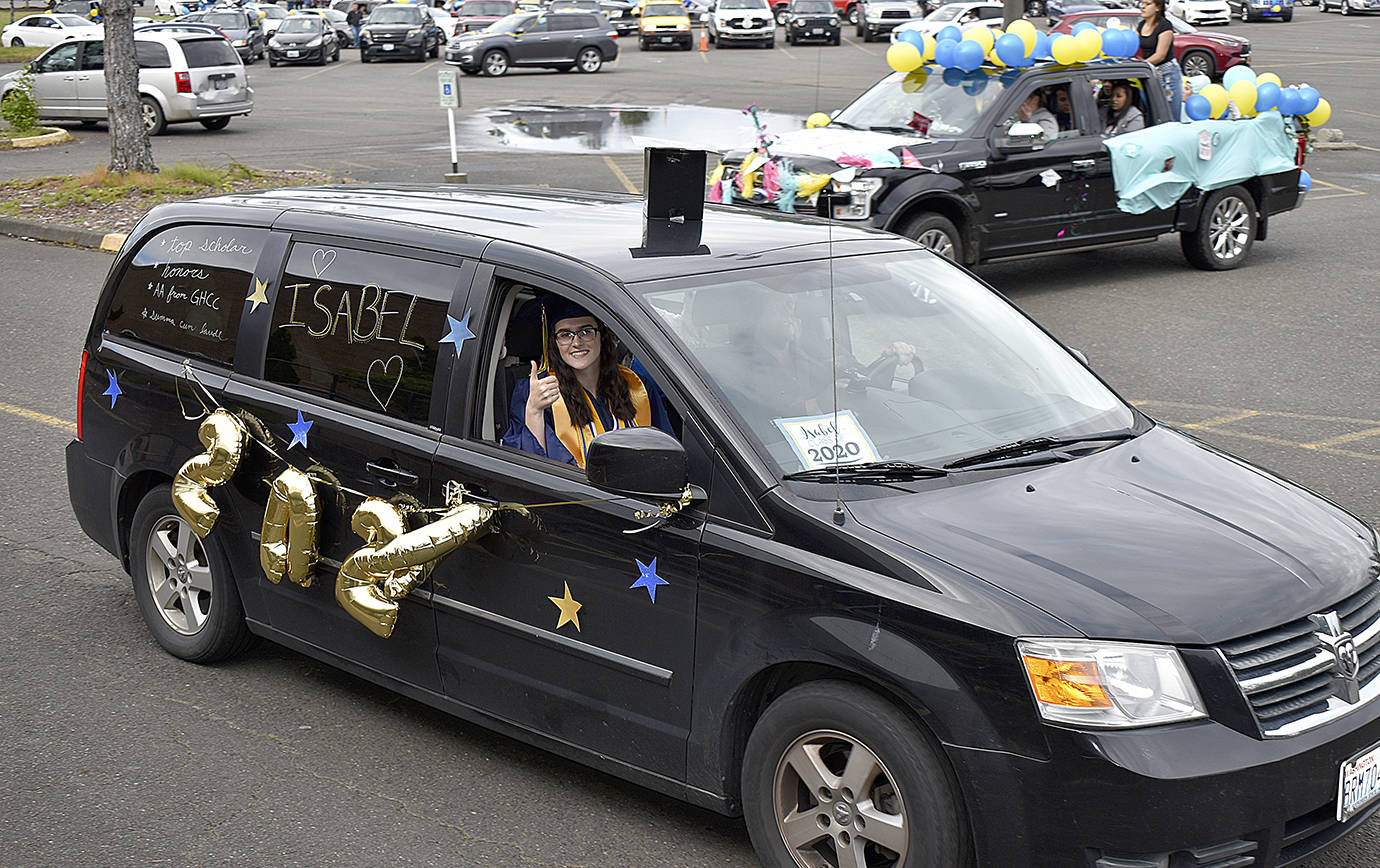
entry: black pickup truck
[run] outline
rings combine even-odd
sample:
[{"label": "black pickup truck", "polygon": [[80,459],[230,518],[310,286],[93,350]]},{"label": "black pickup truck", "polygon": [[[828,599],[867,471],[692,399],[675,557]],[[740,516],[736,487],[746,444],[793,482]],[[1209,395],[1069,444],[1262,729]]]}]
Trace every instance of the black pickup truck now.
[{"label": "black pickup truck", "polygon": [[[1300,165],[1207,192],[1191,186],[1173,205],[1136,214],[1119,209],[1111,155],[1104,141],[1106,102],[1115,81],[1129,82],[1133,102],[1148,126],[1170,121],[1170,106],[1149,65],[1138,60],[1067,65],[1044,64],[1024,70],[984,68],[972,73],[933,69],[887,76],[838,113],[827,126],[789,132],[767,145],[771,159],[791,177],[833,175],[824,209],[837,219],[860,222],[913,238],[938,253],[968,265],[1150,240],[1169,232],[1180,232],[1185,257],[1196,267],[1217,271],[1241,265],[1253,243],[1266,237],[1270,217],[1298,206]],[[773,186],[736,183],[712,185],[710,199],[757,207],[781,207]],[[760,166],[762,154],[745,149],[726,152],[718,178],[734,182],[745,158]],[[1035,94],[1041,104],[1032,120],[1045,120],[1042,130],[1020,122],[1019,109]],[[812,211],[818,197],[803,183],[799,200],[781,210]],[[1291,154],[1295,143],[1283,137],[1277,149]]]}]

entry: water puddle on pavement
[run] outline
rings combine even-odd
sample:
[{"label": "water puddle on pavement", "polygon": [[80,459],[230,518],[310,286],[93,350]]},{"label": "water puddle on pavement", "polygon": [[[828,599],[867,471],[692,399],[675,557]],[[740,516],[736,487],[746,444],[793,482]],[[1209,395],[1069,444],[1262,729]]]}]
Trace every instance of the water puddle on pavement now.
[{"label": "water puddle on pavement", "polygon": [[[651,106],[647,107],[526,105],[483,108],[461,122],[458,131],[459,147],[464,150],[517,149],[559,153],[638,152],[649,146],[682,147],[720,151],[753,145],[757,133],[751,117],[739,110],[685,105]],[[778,134],[801,128],[805,119],[792,115],[758,112],[768,134]]]}]

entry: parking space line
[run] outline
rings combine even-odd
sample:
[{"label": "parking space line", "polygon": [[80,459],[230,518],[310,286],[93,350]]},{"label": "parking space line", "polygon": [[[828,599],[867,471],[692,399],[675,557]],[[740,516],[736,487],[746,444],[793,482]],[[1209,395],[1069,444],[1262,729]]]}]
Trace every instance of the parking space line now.
[{"label": "parking space line", "polygon": [[852,39],[844,37],[843,41],[847,44],[864,53],[870,56],[876,56],[876,53],[863,47]]},{"label": "parking space line", "polygon": [[328,65],[321,69],[307,74],[300,77],[297,81],[304,81],[310,78],[334,71],[342,68],[341,64],[337,63],[333,65]]},{"label": "parking space line", "polygon": [[[1380,425],[1377,420],[1264,410],[1252,410],[1157,400],[1132,400],[1133,405],[1171,411],[1175,409],[1219,412],[1221,416],[1197,422],[1176,422],[1157,411],[1156,416],[1173,427],[1194,432],[1195,436],[1210,434],[1214,436],[1223,435],[1272,445],[1304,449],[1373,462],[1380,462],[1380,453],[1358,451],[1340,448],[1340,444],[1349,443],[1380,436]],[[1256,417],[1267,422],[1270,418],[1349,424],[1363,426],[1361,430],[1317,441],[1300,442],[1272,436],[1236,430],[1221,425]]]},{"label": "parking space line", "polygon": [[420,73],[433,68],[441,61],[438,60],[434,60],[429,62],[409,73],[410,76],[414,76]]},{"label": "parking space line", "polygon": [[789,58],[793,60],[797,58],[787,49],[783,45],[778,49]]},{"label": "parking space line", "polygon": [[[1357,424],[1369,427],[1380,425],[1380,420],[1338,416],[1296,413],[1288,411],[1256,410],[1256,414],[1297,420]],[[1216,412],[1222,414],[1230,414],[1248,412],[1242,408],[1227,407],[1218,405],[1208,405],[1162,400],[1150,400],[1139,399],[1129,402],[1138,407],[1148,405],[1178,409]]]},{"label": "parking space line", "polygon": [[1358,114],[1373,118],[1380,118],[1380,114],[1375,114],[1350,108],[1346,108],[1344,111],[1356,114]]},{"label": "parking space line", "polygon": [[637,187],[610,156],[605,155],[603,159],[615,176],[629,193],[638,194],[641,192]]},{"label": "parking space line", "polygon": [[1319,201],[1326,199],[1368,195],[1365,191],[1357,190],[1314,178],[1313,183],[1329,190],[1339,190],[1344,192],[1334,193],[1330,193],[1322,195],[1308,197],[1308,201]]},{"label": "parking space line", "polygon": [[0,411],[29,420],[59,428],[70,433],[75,433],[76,429],[75,424],[53,416],[6,403],[0,401]]},{"label": "parking space line", "polygon": [[1347,443],[1378,436],[1380,436],[1380,427],[1377,427],[1341,435],[1316,442],[1300,444],[1303,448],[1316,449],[1323,449],[1343,443]]},{"label": "parking space line", "polygon": [[1190,423],[1184,424],[1178,427],[1191,429],[1198,428],[1205,428],[1237,421],[1253,417],[1259,415],[1259,411],[1251,410],[1244,410],[1237,413],[1213,418],[1196,423]]}]

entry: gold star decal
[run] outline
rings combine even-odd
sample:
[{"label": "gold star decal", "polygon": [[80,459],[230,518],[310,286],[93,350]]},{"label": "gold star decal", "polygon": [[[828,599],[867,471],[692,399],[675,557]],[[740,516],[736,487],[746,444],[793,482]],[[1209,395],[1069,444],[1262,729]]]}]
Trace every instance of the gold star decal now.
[{"label": "gold star decal", "polygon": [[255,312],[260,304],[266,304],[268,301],[265,292],[267,285],[266,281],[255,278],[255,288],[245,300],[252,303],[251,313]]},{"label": "gold star decal", "polygon": [[577,630],[581,630],[577,614],[582,605],[571,597],[568,582],[564,586],[564,597],[551,596],[547,598],[556,605],[561,612],[556,626],[557,630],[566,623],[573,623]]}]

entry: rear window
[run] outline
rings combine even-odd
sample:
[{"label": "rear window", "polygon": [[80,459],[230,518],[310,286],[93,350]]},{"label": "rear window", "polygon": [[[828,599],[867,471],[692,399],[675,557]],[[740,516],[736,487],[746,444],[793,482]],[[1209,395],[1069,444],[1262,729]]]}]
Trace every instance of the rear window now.
[{"label": "rear window", "polygon": [[180,41],[189,68],[215,67],[241,64],[238,55],[229,42],[222,38],[209,38]]},{"label": "rear window", "polygon": [[248,29],[248,23],[245,16],[237,13],[211,13],[202,18],[204,22],[223,29]]},{"label": "rear window", "polygon": [[148,41],[135,41],[135,52],[139,67],[144,69],[155,68],[170,68],[171,64],[168,50],[164,44]]},{"label": "rear window", "polygon": [[276,300],[265,369],[265,379],[424,426],[428,423],[432,388],[440,342],[450,331],[446,313],[462,272],[454,266],[333,246],[297,243],[293,246]]},{"label": "rear window", "polygon": [[268,230],[218,226],[183,226],[161,231],[143,244],[118,283],[105,323],[105,331],[225,365],[231,365],[244,299],[250,294],[254,271]]}]

